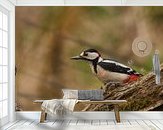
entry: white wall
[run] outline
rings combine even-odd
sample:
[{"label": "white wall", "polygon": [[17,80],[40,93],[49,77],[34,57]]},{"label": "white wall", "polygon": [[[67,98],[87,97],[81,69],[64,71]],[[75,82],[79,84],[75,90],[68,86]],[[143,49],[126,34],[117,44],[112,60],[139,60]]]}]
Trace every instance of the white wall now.
[{"label": "white wall", "polygon": [[70,6],[84,6],[82,5],[89,6],[123,6],[127,5],[132,6],[142,5],[142,6],[146,5],[150,6],[157,5],[163,5],[163,0],[9,0],[12,1],[16,1],[16,5],[19,6],[23,6],[27,5],[30,6],[54,6],[58,5],[63,6],[61,5]]},{"label": "white wall", "polygon": [[9,105],[10,109],[9,114],[10,121],[16,120],[15,119],[15,7],[11,9],[13,10],[11,11],[10,12],[10,33],[9,35],[10,39],[9,43],[10,41],[9,52],[9,73],[10,71],[9,77],[10,75],[9,79],[9,83],[10,95],[9,93],[10,97],[9,96],[10,100],[9,98],[10,107]]},{"label": "white wall", "polygon": [[16,3],[17,6],[25,6],[23,5],[28,6],[63,6],[64,4],[64,0],[17,0]]},{"label": "white wall", "polygon": [[16,5],[16,0],[7,0],[14,5]]}]

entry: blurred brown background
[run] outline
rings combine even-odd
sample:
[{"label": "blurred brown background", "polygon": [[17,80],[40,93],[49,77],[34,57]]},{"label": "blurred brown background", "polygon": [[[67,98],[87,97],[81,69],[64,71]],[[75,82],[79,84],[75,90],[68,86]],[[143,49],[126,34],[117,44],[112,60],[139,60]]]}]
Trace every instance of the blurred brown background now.
[{"label": "blurred brown background", "polygon": [[[163,39],[162,35],[163,29],[163,7],[16,7],[16,64],[17,68],[16,85],[16,110],[30,111],[37,110],[41,107],[36,105],[31,102],[36,99],[43,99],[62,98],[61,88],[84,89],[91,89],[100,88],[102,84],[97,78],[93,76],[87,63],[81,62],[75,62],[70,60],[70,57],[78,54],[85,49],[92,48],[99,50],[103,56],[117,59],[123,63],[132,67],[144,74],[152,70],[152,56],[155,49],[159,49],[160,53],[160,60],[163,61],[163,42],[162,44]],[[140,36],[147,38],[151,41],[153,45],[152,52],[147,57],[137,57],[132,51],[132,44],[135,38]]]}]

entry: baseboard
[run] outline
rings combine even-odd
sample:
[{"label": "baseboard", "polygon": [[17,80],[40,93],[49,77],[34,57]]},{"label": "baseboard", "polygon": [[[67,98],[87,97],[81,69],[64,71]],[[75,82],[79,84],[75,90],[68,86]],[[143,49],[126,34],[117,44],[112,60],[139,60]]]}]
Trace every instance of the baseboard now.
[{"label": "baseboard", "polygon": [[[64,119],[115,119],[114,112],[101,112],[97,111],[99,112],[75,112],[71,115],[69,116],[65,116]],[[150,112],[146,111],[146,112],[139,111],[135,111],[133,112],[120,112],[121,119],[158,119],[162,120],[163,118],[163,112],[161,111],[154,112]],[[34,120],[38,120],[40,117],[40,112],[36,111],[29,111],[27,112],[16,112],[16,119],[21,120],[21,119],[25,119],[30,120],[30,119]],[[48,116],[48,119],[57,119],[60,117],[56,117]]]}]

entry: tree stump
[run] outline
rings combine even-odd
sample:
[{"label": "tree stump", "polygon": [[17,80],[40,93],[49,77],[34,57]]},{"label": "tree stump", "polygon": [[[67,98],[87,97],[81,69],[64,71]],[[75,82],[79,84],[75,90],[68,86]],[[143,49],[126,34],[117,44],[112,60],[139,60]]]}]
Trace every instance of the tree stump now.
[{"label": "tree stump", "polygon": [[[120,110],[129,111],[148,111],[157,109],[159,106],[159,110],[163,110],[163,63],[161,66],[161,84],[159,85],[158,86],[155,82],[155,76],[153,72],[150,72],[146,75],[142,77],[137,81],[127,84],[109,83],[104,87],[105,93],[104,95],[105,99],[112,100],[127,100],[127,104],[121,105],[120,106]],[[104,111],[113,110],[114,106],[100,105],[92,105],[85,109],[87,111]]]}]

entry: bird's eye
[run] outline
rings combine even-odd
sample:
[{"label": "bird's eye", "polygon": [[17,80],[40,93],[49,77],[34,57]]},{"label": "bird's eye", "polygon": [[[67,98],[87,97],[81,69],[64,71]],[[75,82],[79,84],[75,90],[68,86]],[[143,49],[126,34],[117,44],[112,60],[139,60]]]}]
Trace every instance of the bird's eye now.
[{"label": "bird's eye", "polygon": [[84,53],[84,56],[88,56],[88,54],[86,53]]}]

